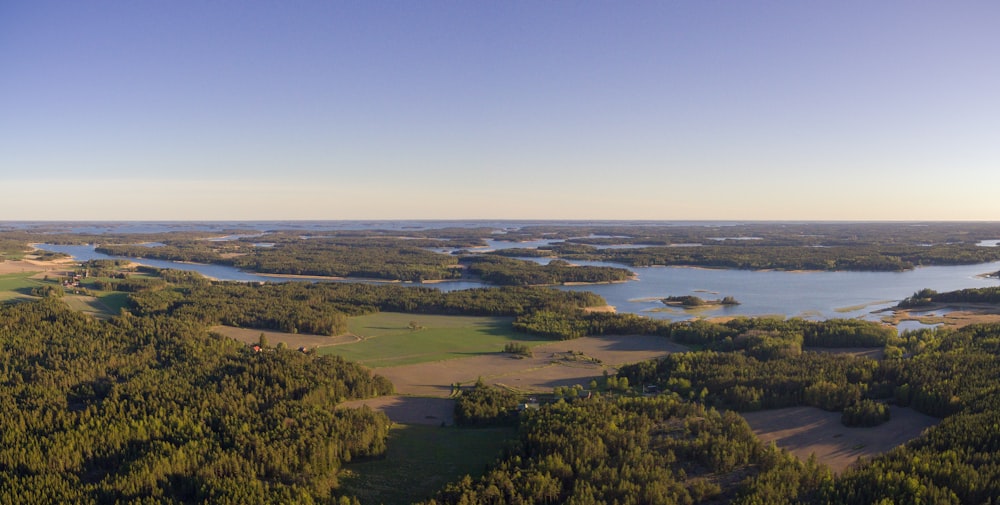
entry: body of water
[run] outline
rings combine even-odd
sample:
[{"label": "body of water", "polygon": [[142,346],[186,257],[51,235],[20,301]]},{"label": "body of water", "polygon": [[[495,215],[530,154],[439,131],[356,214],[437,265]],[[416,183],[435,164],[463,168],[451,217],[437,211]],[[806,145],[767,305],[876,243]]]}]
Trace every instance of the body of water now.
[{"label": "body of water", "polygon": [[936,328],[940,326],[940,324],[927,324],[912,320],[906,320],[900,322],[896,325],[899,332],[901,334],[907,331],[913,331],[925,329],[932,329]]},{"label": "body of water", "polygon": [[[565,287],[561,289],[586,290],[599,294],[620,311],[643,314],[651,317],[678,320],[701,316],[732,315],[780,315],[822,319],[841,317],[873,317],[871,312],[890,307],[921,289],[928,288],[942,292],[961,289],[1000,285],[1000,280],[979,276],[1000,269],[1000,262],[985,264],[956,266],[924,267],[904,272],[798,272],[731,270],[676,267],[653,267],[631,268],[640,278],[636,281],[617,284]],[[718,299],[730,295],[742,304],[735,306],[717,306],[695,312],[666,306],[658,300],[666,296],[694,295],[706,299]],[[596,262],[585,262],[593,265],[622,266]]]},{"label": "body of water", "polygon": [[[67,254],[79,261],[100,260],[126,260],[157,268],[194,271],[212,279],[232,281],[255,282],[269,282],[302,281],[303,278],[276,276],[267,276],[244,271],[231,266],[172,261],[155,259],[140,259],[122,256],[114,256],[97,252],[94,245],[67,245],[37,244],[39,249]],[[447,281],[439,283],[424,285],[430,287],[437,287],[444,290],[465,289],[484,286],[483,282]],[[365,282],[378,283],[383,281],[368,279],[348,279],[340,282]],[[406,285],[422,285],[414,283],[402,283]]]},{"label": "body of water", "polygon": [[[924,287],[942,292],[960,289],[1000,285],[1000,280],[982,277],[981,274],[1000,270],[1000,262],[976,265],[925,267],[905,272],[795,272],[732,270],[674,267],[625,267],[637,273],[638,280],[621,283],[559,287],[558,289],[596,292],[621,312],[636,313],[659,319],[683,320],[701,316],[744,315],[748,316],[779,315],[817,319],[866,317],[875,318],[874,311],[890,307]],[[222,280],[275,282],[302,279],[258,275],[227,266],[198,264],[149,259],[136,260],[152,267],[192,270],[211,278]],[[660,300],[666,296],[694,295],[708,300],[731,296],[742,304],[734,306],[716,306],[696,311],[665,306]],[[42,249],[65,253],[81,261],[93,259],[131,259],[97,253],[91,245],[41,245]],[[484,287],[482,282],[459,280],[422,285],[447,291]],[[582,265],[624,267],[613,263],[573,261]],[[523,258],[547,264],[549,258]],[[373,280],[354,279],[350,282],[378,282]]]}]

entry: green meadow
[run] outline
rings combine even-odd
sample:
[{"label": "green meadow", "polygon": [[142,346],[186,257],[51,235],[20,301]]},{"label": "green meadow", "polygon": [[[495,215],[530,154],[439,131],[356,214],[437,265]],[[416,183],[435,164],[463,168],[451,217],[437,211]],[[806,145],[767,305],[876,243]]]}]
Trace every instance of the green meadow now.
[{"label": "green meadow", "polygon": [[511,318],[500,317],[450,316],[383,312],[351,318],[349,322],[349,331],[361,339],[357,342],[320,348],[319,352],[325,354],[337,354],[349,360],[360,362],[372,368],[396,366],[444,360],[499,352],[507,342],[521,342],[530,346],[542,343],[546,340],[516,332],[511,328]]},{"label": "green meadow", "polygon": [[97,291],[94,296],[67,294],[64,298],[65,301],[72,309],[93,315],[102,318],[109,318],[120,314],[121,308],[126,307],[128,294],[121,292],[103,292]]},{"label": "green meadow", "polygon": [[487,465],[491,463],[501,454],[502,450],[515,436],[514,428],[488,428],[474,429],[413,425],[395,425],[390,433],[384,457],[351,463],[346,466],[342,482],[348,492],[357,496],[363,504],[406,504],[430,497],[448,482],[457,480],[468,474],[475,478],[483,473]]},{"label": "green meadow", "polygon": [[0,275],[0,302],[21,299],[26,299],[30,298],[29,291],[33,288],[43,285],[42,281],[29,278],[38,272],[27,272],[4,275]]},{"label": "green meadow", "polygon": [[[119,314],[121,309],[127,304],[128,293],[105,291],[91,291],[95,296],[78,295],[73,293],[73,288],[65,288],[66,294],[63,298],[64,302],[73,309],[101,317],[111,317]],[[36,299],[36,297],[30,295],[30,289],[45,285],[56,285],[51,281],[30,278],[39,272],[25,272],[5,275],[0,275],[0,302]]]}]

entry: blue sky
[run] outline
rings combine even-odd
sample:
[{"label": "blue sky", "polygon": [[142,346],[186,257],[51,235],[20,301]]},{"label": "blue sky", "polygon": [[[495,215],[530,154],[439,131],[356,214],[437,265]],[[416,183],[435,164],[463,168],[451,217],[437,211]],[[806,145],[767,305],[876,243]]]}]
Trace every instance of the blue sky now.
[{"label": "blue sky", "polygon": [[0,219],[419,219],[450,218],[885,220],[1000,220],[1000,29],[1000,3],[897,1],[675,1],[654,2],[482,1],[52,1],[0,2]]}]

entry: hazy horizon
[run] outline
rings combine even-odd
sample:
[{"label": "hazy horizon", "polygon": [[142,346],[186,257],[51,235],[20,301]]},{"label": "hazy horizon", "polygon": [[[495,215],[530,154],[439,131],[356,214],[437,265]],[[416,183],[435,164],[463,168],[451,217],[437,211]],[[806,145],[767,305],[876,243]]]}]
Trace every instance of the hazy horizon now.
[{"label": "hazy horizon", "polygon": [[1,221],[573,220],[730,221],[998,221],[1000,209],[994,202],[1000,174],[1000,61],[993,54],[1000,45],[1000,3],[916,4],[901,1],[812,4],[784,0],[756,3],[698,2],[577,3],[331,2],[80,2],[43,0],[0,4],[0,108]]}]

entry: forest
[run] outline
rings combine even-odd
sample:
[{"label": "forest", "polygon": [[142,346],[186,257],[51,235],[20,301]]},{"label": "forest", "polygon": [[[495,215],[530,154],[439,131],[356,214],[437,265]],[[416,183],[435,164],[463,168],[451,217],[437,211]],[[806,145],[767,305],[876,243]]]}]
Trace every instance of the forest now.
[{"label": "forest", "polygon": [[[563,400],[519,413],[519,444],[479,479],[467,478],[449,485],[426,504],[495,503],[643,503],[835,504],[850,503],[996,503],[1000,495],[1000,390],[995,381],[1000,372],[1000,325],[979,325],[956,330],[926,330],[887,341],[907,348],[909,357],[881,360],[812,352],[756,353],[750,348],[736,352],[694,351],[624,367],[615,378],[644,391],[654,384],[662,394],[637,396],[605,393],[594,398]],[[835,476],[813,459],[801,462],[771,446],[762,445],[736,412],[802,405],[843,412],[842,421],[846,426],[870,426],[887,421],[886,403],[909,407],[944,420],[914,441]],[[455,413],[473,424],[510,422],[512,398],[502,390],[478,386],[463,393]],[[833,344],[853,332],[849,324],[839,323],[815,327],[814,339]],[[741,322],[747,333],[759,332],[761,327],[784,326],[775,320]],[[801,344],[802,334],[775,337]]]},{"label": "forest", "polygon": [[738,413],[721,411],[673,397],[661,396],[653,398],[608,397],[603,399],[561,402],[522,414],[517,447],[478,480],[467,478],[447,486],[424,505],[477,503],[494,504],[518,503],[527,504],[563,503],[576,504],[769,503],[778,503],[810,498],[831,484],[830,472],[812,460],[803,463],[772,446],[762,445]]},{"label": "forest", "polygon": [[563,243],[532,249],[505,249],[491,254],[513,256],[558,257],[566,260],[597,261],[612,262],[634,267],[659,266],[691,266],[751,270],[878,271],[906,271],[919,266],[975,264],[1000,260],[1000,248],[979,246],[974,244],[943,244],[930,246],[915,244],[866,244],[835,246],[819,246],[775,244],[752,240],[676,246],[649,246],[634,248],[603,248],[577,243]]},{"label": "forest", "polygon": [[[343,333],[348,317],[380,311],[511,316],[516,330],[559,340],[595,335],[654,335],[689,346],[690,351],[620,367],[618,373],[595,378],[590,395],[579,387],[561,388],[535,408],[517,409],[526,399],[512,391],[479,384],[460,389],[454,419],[466,429],[495,425],[517,426],[517,440],[479,477],[465,477],[449,484],[424,503],[739,503],[743,504],[938,503],[1000,503],[1000,324],[904,332],[871,320],[763,317],[671,322],[636,315],[583,311],[606,302],[592,293],[520,286],[451,291],[391,284],[214,282],[187,272],[146,268],[120,276],[122,263],[86,264],[94,288],[129,292],[123,312],[101,320],[69,309],[55,280],[30,291],[37,299],[0,305],[0,439],[0,503],[358,503],[340,488],[340,476],[350,462],[384,454],[391,422],[373,410],[337,408],[346,400],[392,394],[391,382],[339,357],[266,346],[260,351],[208,331],[215,324],[327,335]],[[996,231],[983,224],[949,229],[919,226],[910,240],[890,226],[827,225],[653,228],[626,232],[615,225],[594,226],[583,239],[579,230],[542,226],[506,232],[510,240],[562,237],[577,254],[642,251],[638,249],[597,250],[596,244],[646,243],[688,254],[707,247],[829,249],[863,243],[858,255],[879,253],[903,262],[946,261],[994,249],[974,245]],[[942,421],[905,445],[835,475],[814,459],[803,461],[758,440],[738,412],[806,405],[838,413],[845,426],[870,426],[887,421],[888,405],[908,407]],[[941,293],[925,288],[902,302],[901,307],[946,303],[1000,304],[995,287]],[[884,349],[882,360],[814,351],[834,347]],[[491,237],[485,230],[449,231],[464,248]],[[333,238],[275,234],[273,243],[319,240],[363,240],[345,233]],[[417,246],[438,247],[441,239],[426,231],[402,232]],[[248,253],[211,242],[207,249],[221,255]],[[481,264],[506,264],[502,255],[477,255]],[[436,264],[448,270],[463,258],[423,251],[449,260]],[[16,235],[3,246],[12,253],[29,234]],[[382,237],[377,247],[394,248],[400,237]],[[679,240],[717,245],[668,248]],[[921,247],[922,257],[888,254]],[[205,243],[197,232],[173,240]],[[246,243],[232,248],[275,250]],[[389,265],[390,253],[377,259]]]},{"label": "forest", "polygon": [[344,317],[378,311],[435,314],[496,316],[517,316],[541,310],[554,310],[575,314],[583,308],[606,303],[600,296],[587,292],[566,292],[542,288],[520,287],[483,288],[445,292],[430,288],[374,284],[289,282],[254,284],[230,281],[209,283],[199,282],[177,284],[170,289],[151,290],[134,293],[129,297],[130,308],[134,314],[144,316],[160,315],[190,318],[208,325],[216,324],[328,335],[341,333],[346,329]]},{"label": "forest", "polygon": [[251,244],[236,241],[214,242],[203,240],[176,241],[153,247],[141,245],[101,245],[96,251],[106,254],[122,256],[223,264],[260,273],[338,277],[350,277],[410,281],[438,280],[458,278],[462,273],[455,258],[430,251],[409,243],[397,243],[393,246],[377,243],[351,241],[347,243],[318,238],[308,240],[302,239],[291,242],[276,243],[269,247],[256,247]]},{"label": "forest", "polygon": [[919,291],[901,301],[898,305],[901,308],[911,308],[925,306],[937,303],[942,304],[980,303],[989,304],[1000,304],[1000,287],[989,287],[985,288],[972,288],[942,293],[926,288]]},{"label": "forest", "polygon": [[575,266],[564,260],[553,259],[544,266],[530,261],[487,255],[480,255],[463,259],[463,264],[467,265],[469,273],[477,276],[484,281],[492,284],[501,285],[529,286],[534,285],[553,285],[571,283],[593,283],[624,282],[634,277],[634,273],[624,268],[596,266]]},{"label": "forest", "polygon": [[353,502],[336,492],[338,471],[343,463],[354,458],[377,455],[383,451],[390,421],[382,414],[367,410],[338,410],[335,405],[344,400],[392,393],[392,384],[358,366],[333,357],[308,356],[295,351],[271,349],[255,353],[241,343],[211,335],[203,325],[182,317],[142,317],[127,315],[105,322],[72,311],[55,298],[0,307],[0,400],[3,431],[0,447],[0,503],[316,503]]},{"label": "forest", "polygon": [[619,282],[630,279],[634,274],[625,268],[574,266],[565,261],[555,260],[544,266],[530,261],[477,254],[460,257],[427,251],[424,247],[437,246],[441,242],[409,240],[300,239],[275,243],[268,247],[250,247],[240,242],[226,242],[221,245],[203,240],[175,241],[153,247],[145,245],[101,245],[96,250],[101,253],[119,256],[223,264],[258,273],[362,278],[416,282],[456,279],[468,273],[492,285],[511,286],[549,285],[569,283]]}]

